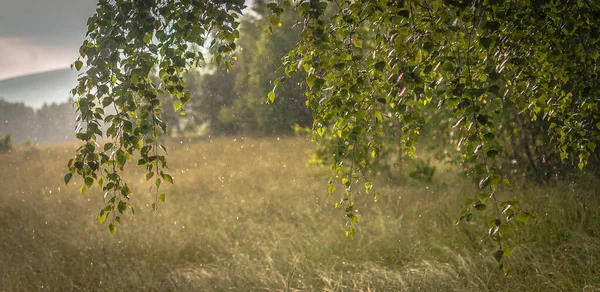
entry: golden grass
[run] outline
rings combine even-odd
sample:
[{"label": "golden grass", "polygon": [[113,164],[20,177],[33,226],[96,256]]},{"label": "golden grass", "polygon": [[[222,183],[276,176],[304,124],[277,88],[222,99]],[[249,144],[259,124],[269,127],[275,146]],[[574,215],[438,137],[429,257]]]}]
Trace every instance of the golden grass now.
[{"label": "golden grass", "polygon": [[156,213],[149,206],[154,200],[141,170],[130,164],[127,178],[134,191],[131,203],[136,207],[136,216],[126,216],[116,235],[110,234],[106,225],[100,225],[95,217],[103,202],[97,187],[81,195],[77,192],[82,181],[76,180],[66,187],[62,181],[67,162],[78,145],[67,144],[21,148],[0,157],[0,291],[223,291],[281,291],[286,289],[290,273],[295,270],[288,287],[293,291],[600,291],[600,200],[597,182],[565,183],[544,187],[524,185],[503,191],[502,196],[522,200],[523,206],[537,213],[539,222],[525,226],[517,223],[513,228],[515,235],[509,243],[514,249],[507,262],[513,270],[512,276],[504,276],[491,256],[495,248],[486,237],[485,220],[478,215],[470,226],[454,224],[462,201],[474,191],[471,183],[455,175],[453,169],[439,168],[431,184],[403,178],[394,183],[381,182],[376,185],[382,196],[377,204],[367,197],[358,198],[357,205],[362,218],[355,238],[344,237],[344,211],[332,209],[335,198],[327,196],[326,186],[329,173],[326,168],[306,167],[311,142],[301,138],[264,139],[222,137],[197,141],[172,141],[169,145],[169,163],[176,185],[163,188],[169,196]]}]

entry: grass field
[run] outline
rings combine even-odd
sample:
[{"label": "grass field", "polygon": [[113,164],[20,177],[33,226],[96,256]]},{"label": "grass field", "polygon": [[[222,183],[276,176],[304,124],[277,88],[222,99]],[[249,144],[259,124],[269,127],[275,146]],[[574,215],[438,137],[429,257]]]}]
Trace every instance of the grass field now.
[{"label": "grass field", "polygon": [[355,238],[345,238],[344,211],[332,208],[340,193],[331,198],[327,194],[328,169],[306,166],[311,143],[303,138],[253,139],[224,137],[193,142],[172,141],[169,145],[169,163],[176,185],[166,187],[167,199],[154,213],[149,206],[153,201],[141,170],[131,165],[127,176],[134,193],[131,203],[136,207],[136,215],[125,217],[116,234],[109,233],[106,225],[100,225],[95,217],[103,202],[98,187],[79,195],[80,179],[65,186],[62,180],[68,160],[78,145],[68,144],[19,148],[0,156],[0,291],[219,291],[223,290],[254,291],[298,291],[600,291],[600,208],[599,183],[591,179],[541,186],[516,183],[499,193],[503,198],[520,200],[523,208],[536,213],[538,221],[528,225],[514,224],[512,240],[507,243],[513,249],[507,262],[514,272],[505,277],[492,256],[494,247],[486,236],[486,220],[478,216],[469,224],[455,225],[462,201],[474,192],[474,184],[458,176],[450,167],[439,166],[432,183],[405,178],[375,184],[383,196],[376,203],[369,197],[359,198],[357,205],[362,218]]}]

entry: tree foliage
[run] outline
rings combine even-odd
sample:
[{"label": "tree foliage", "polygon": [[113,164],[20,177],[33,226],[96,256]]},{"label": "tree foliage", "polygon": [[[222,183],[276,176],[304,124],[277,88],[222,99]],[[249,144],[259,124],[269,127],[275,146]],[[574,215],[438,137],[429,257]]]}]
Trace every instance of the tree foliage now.
[{"label": "tree foliage", "polygon": [[[598,5],[587,1],[448,1],[372,1],[364,2],[334,1],[330,2],[306,1],[294,5],[304,19],[303,39],[284,61],[286,73],[306,72],[307,98],[315,119],[313,127],[316,140],[336,140],[332,164],[346,188],[346,195],[339,204],[345,207],[350,222],[358,221],[353,209],[352,194],[359,192],[369,193],[372,185],[364,176],[386,142],[399,143],[406,155],[413,155],[425,120],[423,113],[432,105],[450,114],[455,142],[461,153],[462,158],[479,178],[480,191],[475,198],[466,200],[460,219],[471,220],[473,211],[485,211],[488,197],[498,212],[490,223],[490,237],[499,243],[498,261],[502,259],[503,251],[501,242],[513,217],[527,222],[530,214],[516,210],[516,202],[499,200],[496,194],[499,184],[509,182],[495,158],[503,151],[495,140],[503,138],[500,126],[504,112],[515,111],[546,128],[552,145],[558,150],[561,159],[572,159],[582,170],[596,152],[596,144],[599,138],[598,79],[599,34]],[[386,127],[395,127],[400,138],[389,142]],[[355,183],[364,178],[365,190],[355,191]]]},{"label": "tree foliage", "polygon": [[[403,155],[414,155],[420,135],[427,122],[436,122],[436,111],[443,115],[453,134],[450,141],[478,181],[479,191],[466,201],[459,219],[469,221],[477,211],[493,209],[489,236],[500,244],[494,258],[500,261],[508,251],[501,244],[514,218],[526,223],[532,215],[516,208],[517,202],[501,200],[498,195],[499,186],[510,182],[497,158],[506,151],[498,141],[512,138],[502,124],[507,115],[516,115],[513,120],[536,125],[550,138],[548,142],[562,160],[570,160],[581,169],[598,157],[597,143],[600,139],[599,90],[600,10],[596,0],[557,1],[425,0],[377,1],[311,1],[268,3],[273,31],[280,25],[285,10],[298,12],[299,19],[295,26],[301,30],[301,39],[282,61],[285,75],[275,81],[273,90],[265,98],[274,103],[288,78],[301,74],[306,91],[306,104],[312,113],[314,138],[326,145],[330,165],[337,175],[330,180],[329,192],[334,193],[337,186],[342,185],[345,194],[337,205],[344,208],[351,224],[358,221],[352,197],[361,193],[377,195],[367,172],[385,153],[390,146],[399,145]],[[131,191],[118,175],[135,152],[139,154],[138,165],[146,167],[149,179],[154,177],[157,190],[163,181],[172,182],[172,178],[165,173],[166,161],[157,140],[157,131],[165,131],[158,94],[166,91],[178,97],[173,106],[175,111],[184,112],[184,104],[191,98],[181,76],[190,68],[205,61],[204,53],[196,47],[210,47],[213,61],[230,69],[230,54],[235,51],[243,3],[239,1],[210,2],[186,0],[177,1],[101,0],[96,15],[90,18],[87,37],[80,51],[82,59],[73,65],[79,70],[85,62],[87,66],[74,91],[82,126],[77,138],[85,142],[69,165],[71,172],[83,176],[88,187],[97,181],[106,193],[108,204],[99,215],[102,222],[110,212],[116,220],[127,207]],[[153,85],[148,76],[156,66],[163,85]],[[96,139],[103,136],[112,140],[103,146],[97,145]],[[104,115],[105,107],[115,107],[116,115]],[[103,132],[98,125],[102,120],[110,126]],[[355,234],[351,226],[346,234]]]},{"label": "tree foliage", "polygon": [[195,112],[203,113],[200,121],[210,121],[211,133],[267,134],[283,134],[292,132],[292,125],[297,124],[305,127],[312,125],[312,116],[305,104],[304,90],[298,86],[302,81],[302,76],[296,76],[279,89],[282,94],[269,106],[264,106],[268,93],[274,88],[272,83],[277,77],[276,71],[281,65],[281,59],[293,48],[300,38],[300,29],[294,25],[298,20],[298,14],[291,12],[283,13],[280,18],[282,25],[269,34],[263,33],[270,25],[269,18],[270,14],[265,3],[253,2],[252,13],[247,13],[240,23],[240,38],[236,40],[237,49],[231,58],[236,65],[228,71],[209,67],[208,74],[202,74],[198,83],[197,97],[193,97],[191,106]]}]

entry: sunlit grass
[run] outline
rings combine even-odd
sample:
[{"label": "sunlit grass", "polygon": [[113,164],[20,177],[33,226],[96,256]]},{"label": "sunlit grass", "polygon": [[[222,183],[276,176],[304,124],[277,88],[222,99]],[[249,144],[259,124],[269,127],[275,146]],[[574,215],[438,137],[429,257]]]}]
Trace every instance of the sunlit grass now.
[{"label": "sunlit grass", "polygon": [[522,184],[503,189],[500,195],[508,199],[520,199],[523,207],[537,214],[537,222],[526,226],[520,223],[513,225],[514,235],[508,244],[513,249],[507,262],[514,272],[505,277],[491,255],[495,247],[486,236],[486,221],[478,214],[470,225],[455,225],[462,201],[474,192],[472,183],[457,176],[451,168],[439,168],[431,183],[404,178],[375,184],[382,195],[376,204],[369,196],[358,198],[357,207],[362,218],[355,238],[345,238],[344,211],[332,208],[338,194],[331,199],[327,194],[328,169],[305,166],[311,142],[300,138],[260,139],[222,137],[192,142],[169,142],[169,161],[175,184],[164,188],[167,194],[166,203],[159,204],[158,212],[151,212],[150,204],[155,201],[142,172],[131,164],[127,178],[135,193],[131,202],[136,208],[136,216],[127,215],[114,235],[108,232],[107,223],[100,225],[95,217],[102,204],[102,193],[96,188],[79,195],[80,179],[65,186],[62,180],[68,160],[78,145],[68,144],[19,148],[0,157],[0,291],[33,291],[45,289],[57,291],[167,291],[272,290],[327,291],[353,290],[372,291],[501,291],[598,291],[600,287],[600,207],[597,182],[583,181],[543,186]]}]

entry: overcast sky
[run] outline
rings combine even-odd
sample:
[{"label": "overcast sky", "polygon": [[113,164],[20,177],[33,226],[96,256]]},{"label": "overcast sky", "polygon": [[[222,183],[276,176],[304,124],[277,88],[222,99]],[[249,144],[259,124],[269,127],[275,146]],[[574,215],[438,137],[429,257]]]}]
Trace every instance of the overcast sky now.
[{"label": "overcast sky", "polygon": [[58,69],[66,69],[78,56],[78,49],[85,35],[87,18],[95,12],[97,0],[0,0],[0,80]]}]

